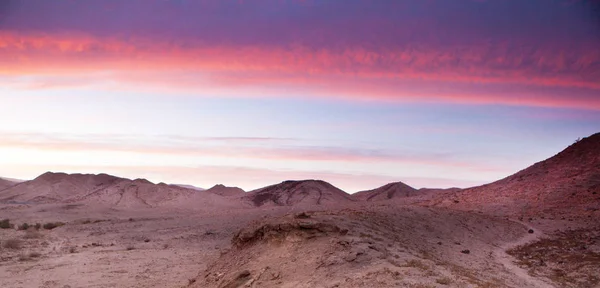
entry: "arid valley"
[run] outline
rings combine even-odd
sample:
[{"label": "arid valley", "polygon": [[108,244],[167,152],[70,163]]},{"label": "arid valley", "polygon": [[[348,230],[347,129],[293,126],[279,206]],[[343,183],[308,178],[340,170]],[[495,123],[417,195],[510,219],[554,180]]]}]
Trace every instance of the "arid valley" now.
[{"label": "arid valley", "polygon": [[155,184],[143,179],[132,180],[106,175],[65,174],[48,172],[30,181],[18,182],[7,180],[0,181],[0,218],[7,219],[0,230],[0,279],[4,287],[370,287],[600,287],[600,156],[600,133],[578,141],[553,157],[496,182],[468,189],[415,189],[400,182],[392,183],[376,189],[349,194],[322,180],[286,181],[246,193],[238,188],[218,185],[206,190],[180,185]]}]

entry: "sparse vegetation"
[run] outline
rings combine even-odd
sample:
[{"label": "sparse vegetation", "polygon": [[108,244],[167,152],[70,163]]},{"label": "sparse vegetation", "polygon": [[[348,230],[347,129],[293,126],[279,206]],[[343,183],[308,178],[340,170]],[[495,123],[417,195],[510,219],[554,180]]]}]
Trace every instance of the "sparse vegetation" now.
[{"label": "sparse vegetation", "polygon": [[31,258],[37,258],[41,257],[41,253],[37,252],[32,252],[27,255]]},{"label": "sparse vegetation", "polygon": [[128,251],[133,250],[136,248],[132,245],[130,245],[126,247],[127,252]]},{"label": "sparse vegetation", "polygon": [[0,229],[9,229],[14,228],[14,225],[10,223],[10,220],[8,219],[4,219],[0,221]]},{"label": "sparse vegetation", "polygon": [[69,248],[69,253],[74,254],[72,253],[77,253],[77,248],[74,246],[73,246]]},{"label": "sparse vegetation", "polygon": [[19,239],[7,239],[9,240],[4,241],[2,245],[3,248],[9,249],[18,250],[22,248],[22,241]]},{"label": "sparse vegetation", "polygon": [[448,285],[452,283],[452,280],[448,277],[444,277],[436,279],[436,283],[443,285]]},{"label": "sparse vegetation", "polygon": [[600,277],[597,273],[600,269],[600,253],[588,248],[596,244],[600,239],[600,233],[598,229],[581,229],[562,232],[551,238],[545,238],[533,243],[518,247],[507,251],[507,253],[517,258],[517,264],[529,270],[530,274],[536,276],[544,276],[550,279],[561,287],[596,287],[600,282]]},{"label": "sparse vegetation", "polygon": [[28,223],[24,223],[18,226],[18,230],[25,230],[29,229],[30,225]]},{"label": "sparse vegetation", "polygon": [[47,230],[51,230],[64,225],[64,223],[62,222],[48,222],[43,225],[43,228]]},{"label": "sparse vegetation", "polygon": [[435,288],[435,286],[430,284],[420,283],[416,283],[414,284],[409,284],[409,286],[407,287],[414,288]]},{"label": "sparse vegetation", "polygon": [[407,261],[405,265],[403,266],[408,267],[412,267],[417,268],[421,270],[429,270],[430,268],[430,267],[421,261],[416,259],[412,259],[408,261]]},{"label": "sparse vegetation", "polygon": [[40,230],[42,227],[43,226],[39,223],[36,223],[34,226],[34,227],[36,230]]}]

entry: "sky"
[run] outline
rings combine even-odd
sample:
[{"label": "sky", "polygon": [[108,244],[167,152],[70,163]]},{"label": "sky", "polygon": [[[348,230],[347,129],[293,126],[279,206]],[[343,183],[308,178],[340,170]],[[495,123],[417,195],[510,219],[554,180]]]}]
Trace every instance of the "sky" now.
[{"label": "sky", "polygon": [[399,181],[415,187],[468,187],[498,180],[557,153],[578,139],[600,131],[600,2],[596,0],[381,0],[377,1],[345,0],[6,0],[0,1],[0,176],[29,180],[47,171],[78,173],[106,173],[129,178],[145,178],[154,182],[189,184],[207,188],[219,183],[250,190],[291,179],[323,179],[351,193]]}]

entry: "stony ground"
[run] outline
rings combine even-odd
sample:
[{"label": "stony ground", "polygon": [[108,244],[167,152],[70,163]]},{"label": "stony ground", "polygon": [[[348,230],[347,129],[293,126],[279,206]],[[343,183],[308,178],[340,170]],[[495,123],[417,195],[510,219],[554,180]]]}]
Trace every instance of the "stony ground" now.
[{"label": "stony ground", "polygon": [[[556,223],[549,221],[496,218],[480,214],[436,208],[417,207],[392,203],[359,203],[345,206],[302,209],[290,207],[226,210],[187,210],[151,209],[134,211],[76,205],[12,205],[0,207],[0,219],[9,218],[12,224],[61,222],[65,224],[50,230],[32,227],[26,230],[0,229],[0,277],[3,287],[327,287],[597,287],[593,277],[582,281],[576,264],[584,260],[586,272],[598,271],[596,235],[593,229],[575,226],[576,222]],[[554,242],[535,242],[540,241],[574,241],[566,248]],[[547,266],[539,266],[529,259],[543,259]],[[563,267],[554,261],[572,261]],[[569,227],[578,234],[562,233]],[[581,235],[571,239],[565,235]],[[584,244],[587,252],[579,251]]]}]

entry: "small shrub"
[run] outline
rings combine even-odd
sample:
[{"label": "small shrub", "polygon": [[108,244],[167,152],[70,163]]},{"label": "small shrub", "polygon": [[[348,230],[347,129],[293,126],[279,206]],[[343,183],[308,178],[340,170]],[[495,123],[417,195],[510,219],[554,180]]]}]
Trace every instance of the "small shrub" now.
[{"label": "small shrub", "polygon": [[43,226],[39,223],[36,223],[34,226],[34,227],[36,230],[40,230],[42,227]]},{"label": "small shrub", "polygon": [[131,246],[128,246],[127,245],[126,250],[131,251],[129,250],[133,250],[136,248],[134,246],[130,245]]},{"label": "small shrub", "polygon": [[31,258],[39,258],[41,255],[41,253],[37,252],[32,252],[27,255]]},{"label": "small shrub", "polygon": [[43,225],[43,228],[47,230],[51,230],[58,227],[62,226],[65,224],[62,222],[48,222]]},{"label": "small shrub", "polygon": [[21,261],[27,261],[31,259],[26,255],[23,254],[19,256],[18,260]]},{"label": "small shrub", "polygon": [[29,229],[30,225],[28,223],[24,223],[18,226],[18,230],[25,230]]},{"label": "small shrub", "polygon": [[191,278],[189,279],[188,280],[188,285],[191,285],[196,282],[196,279],[195,278]]},{"label": "small shrub", "polygon": [[413,259],[406,262],[405,267],[412,267],[417,268],[421,270],[428,270],[431,268],[420,260]]},{"label": "small shrub", "polygon": [[22,241],[18,239],[11,239],[4,241],[4,242],[2,246],[3,247],[7,249],[19,250],[22,246]]},{"label": "small shrub", "polygon": [[9,229],[14,227],[14,225],[10,223],[10,220],[8,219],[4,219],[0,221],[0,229]]},{"label": "small shrub", "polygon": [[466,254],[470,254],[470,250],[466,249],[464,250],[462,250],[461,253]]},{"label": "small shrub", "polygon": [[436,283],[443,285],[448,285],[452,283],[452,280],[448,277],[442,277],[444,278],[440,278],[436,279]]},{"label": "small shrub", "polygon": [[72,253],[77,253],[77,251],[76,247],[73,246],[69,248],[69,253],[74,254]]}]

